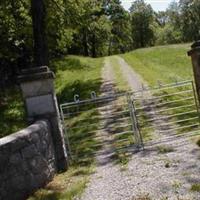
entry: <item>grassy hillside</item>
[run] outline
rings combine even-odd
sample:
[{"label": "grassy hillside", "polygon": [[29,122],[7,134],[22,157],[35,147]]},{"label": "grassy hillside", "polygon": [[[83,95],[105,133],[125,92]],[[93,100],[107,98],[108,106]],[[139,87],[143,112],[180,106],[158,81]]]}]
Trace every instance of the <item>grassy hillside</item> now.
[{"label": "grassy hillside", "polygon": [[[126,61],[130,66],[132,66],[135,71],[139,73],[148,84],[152,86],[156,86],[158,80],[164,83],[169,83],[174,82],[176,78],[178,81],[185,80],[193,80],[193,73],[191,61],[191,58],[187,56],[187,51],[190,50],[190,44],[181,44],[177,45],[172,45],[153,47],[154,48],[139,49],[123,55],[121,55]],[[171,110],[168,113],[164,112],[165,114],[170,115],[191,111],[196,109],[195,105],[192,107],[185,107],[177,109]],[[183,99],[187,97],[188,93],[184,93],[186,94],[182,94],[175,96],[165,96],[167,97],[161,100],[165,102],[168,101],[174,101],[179,99]],[[176,107],[181,106],[186,106],[186,103],[189,105],[194,103],[193,99],[186,101],[179,102],[175,102],[174,104],[167,105],[165,108],[169,108],[167,106],[172,106]],[[190,114],[177,116],[175,120],[183,120],[194,117],[198,117],[196,113],[192,113]],[[197,118],[196,120],[184,121],[178,123],[180,127],[192,125],[199,122]],[[172,89],[168,90],[164,90],[158,95],[165,95],[177,92]],[[195,130],[193,126],[188,128],[181,129],[183,132]]]},{"label": "grassy hillside", "polygon": [[71,56],[67,56],[62,59],[56,60],[53,64],[56,70],[56,90],[59,102],[61,103],[66,102],[73,101],[74,97],[75,94],[79,94],[80,98],[81,99],[90,98],[90,92],[92,91],[99,92],[99,90],[101,82],[101,69],[103,64],[103,60],[104,59],[100,58],[95,59],[86,57]]},{"label": "grassy hillside", "polygon": [[178,45],[173,45],[153,47],[151,48],[139,49],[123,55],[121,55],[126,61],[128,63],[140,74],[141,74],[144,79],[151,85],[155,85],[157,82],[157,80],[163,81],[164,83],[168,82],[172,82],[175,77],[180,80],[192,79],[193,75],[192,74],[192,69],[190,57],[187,56],[187,51],[190,50],[190,44],[180,44]]}]

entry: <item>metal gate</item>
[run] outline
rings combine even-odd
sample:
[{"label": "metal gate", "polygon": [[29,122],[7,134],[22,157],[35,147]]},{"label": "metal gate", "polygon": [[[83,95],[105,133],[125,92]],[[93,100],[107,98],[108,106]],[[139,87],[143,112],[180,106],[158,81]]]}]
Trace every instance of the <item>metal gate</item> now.
[{"label": "metal gate", "polygon": [[[91,92],[91,98],[86,100],[80,100],[78,95],[74,95],[74,102],[67,103],[60,106],[61,112],[62,121],[65,128],[65,138],[67,143],[68,149],[68,153],[73,156],[74,156],[81,151],[81,149],[77,150],[77,146],[81,146],[83,144],[77,144],[77,137],[81,137],[82,142],[88,142],[87,137],[91,139],[91,135],[98,137],[104,132],[106,131],[110,136],[114,138],[114,146],[115,150],[125,149],[133,145],[138,148],[144,147],[143,146],[142,138],[137,130],[135,116],[133,112],[133,106],[130,93],[116,93],[106,96],[97,97],[95,92]],[[94,150],[98,149],[99,143],[98,144],[93,141],[95,144]],[[82,138],[83,137],[86,139],[82,140]]]},{"label": "metal gate", "polygon": [[91,94],[91,98],[86,100],[80,100],[78,95],[74,95],[74,102],[67,103],[60,106],[61,112],[61,116],[65,130],[65,136],[68,148],[68,153],[73,156],[80,153],[82,151],[81,146],[85,148],[84,144],[90,144],[93,142],[93,150],[98,150],[101,146],[101,144],[93,141],[90,136],[99,137],[103,132],[107,132],[112,137],[114,137],[114,146],[116,150],[132,147],[143,148],[145,143],[152,140],[161,139],[169,135],[183,135],[187,133],[193,133],[198,132],[199,124],[199,110],[193,81],[187,81],[177,82],[164,85],[160,83],[155,88],[143,88],[142,90],[138,91],[123,93],[116,93],[106,96],[97,97],[94,91]]},{"label": "metal gate", "polygon": [[161,140],[169,136],[173,136],[199,133],[199,110],[193,81],[186,81],[178,82],[176,81],[175,83],[163,85],[159,82],[157,87],[151,88],[144,88],[140,91],[134,92],[131,97],[132,103],[134,109],[134,113],[136,120],[137,127],[136,131],[144,138],[145,142],[151,140]]}]

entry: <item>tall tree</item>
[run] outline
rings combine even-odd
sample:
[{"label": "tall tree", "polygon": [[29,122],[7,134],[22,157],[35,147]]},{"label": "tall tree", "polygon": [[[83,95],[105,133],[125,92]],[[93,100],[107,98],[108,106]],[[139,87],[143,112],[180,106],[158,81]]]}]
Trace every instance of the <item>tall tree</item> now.
[{"label": "tall tree", "polygon": [[183,34],[183,40],[187,42],[188,41],[190,41],[200,39],[200,11],[200,1],[198,0],[180,0],[181,18],[181,30]]},{"label": "tall tree", "polygon": [[138,0],[134,1],[130,9],[131,17],[132,36],[133,42],[133,46],[136,48],[138,48],[153,45],[154,43],[154,39],[155,39],[153,30],[151,25],[152,25],[154,18],[154,13],[152,7],[148,4],[145,3],[144,0]]},{"label": "tall tree", "polygon": [[109,0],[106,6],[106,12],[109,17],[111,24],[111,33],[109,43],[109,50],[108,54],[110,55],[111,54],[123,53],[131,49],[132,40],[131,35],[130,16],[130,15],[122,6],[120,1],[118,0],[111,0],[110,2]]},{"label": "tall tree", "polygon": [[46,11],[45,4],[44,0],[31,0],[31,10],[32,16],[33,30],[34,48],[34,58],[35,64],[37,67],[42,66],[49,65],[48,51],[46,35]]}]

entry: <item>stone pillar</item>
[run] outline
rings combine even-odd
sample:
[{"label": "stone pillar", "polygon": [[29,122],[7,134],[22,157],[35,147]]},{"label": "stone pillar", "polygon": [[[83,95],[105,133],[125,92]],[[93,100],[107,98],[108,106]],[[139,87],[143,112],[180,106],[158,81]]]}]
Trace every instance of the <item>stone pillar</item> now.
[{"label": "stone pillar", "polygon": [[53,72],[50,71],[48,67],[44,66],[43,67],[31,68],[22,70],[22,74],[18,77],[25,105],[28,122],[32,123],[40,119],[48,119],[51,125],[51,131],[55,150],[55,154],[57,166],[57,171],[62,171],[66,170],[68,165],[67,160],[67,156],[66,149],[60,117],[57,101],[54,88],[54,80],[55,76]]},{"label": "stone pillar", "polygon": [[191,56],[193,67],[194,77],[196,85],[196,88],[198,96],[199,104],[200,102],[200,41],[198,41],[193,44],[192,44],[191,48],[193,48],[188,52],[188,56]]}]

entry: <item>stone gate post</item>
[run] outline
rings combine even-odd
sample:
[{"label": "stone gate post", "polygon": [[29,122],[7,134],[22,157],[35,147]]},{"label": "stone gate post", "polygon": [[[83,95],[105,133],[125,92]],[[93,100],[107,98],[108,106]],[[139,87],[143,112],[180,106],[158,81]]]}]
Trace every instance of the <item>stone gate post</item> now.
[{"label": "stone gate post", "polygon": [[29,123],[32,123],[40,119],[48,119],[51,125],[51,131],[54,144],[56,161],[57,163],[57,171],[63,171],[67,169],[68,164],[67,160],[67,156],[64,138],[63,133],[57,101],[54,88],[54,80],[55,76],[53,72],[49,70],[49,68],[45,66],[42,67],[32,68],[22,70],[22,74],[18,77],[23,97],[26,110],[27,118]]},{"label": "stone gate post", "polygon": [[194,77],[196,85],[196,88],[198,96],[199,104],[200,102],[200,40],[192,44],[191,48],[193,48],[188,52],[188,56],[191,56],[193,67]]}]

